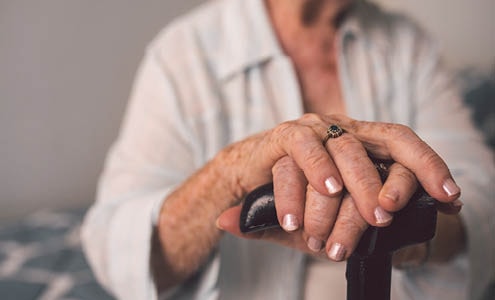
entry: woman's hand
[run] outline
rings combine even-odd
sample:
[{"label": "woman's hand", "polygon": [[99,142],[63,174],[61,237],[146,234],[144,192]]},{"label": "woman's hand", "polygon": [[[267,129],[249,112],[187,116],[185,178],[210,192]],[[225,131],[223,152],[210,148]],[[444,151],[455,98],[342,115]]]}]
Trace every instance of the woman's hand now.
[{"label": "woman's hand", "polygon": [[[441,158],[406,126],[380,123],[360,122],[341,116],[328,116],[306,115],[301,119],[283,124],[266,134],[263,141],[269,141],[267,147],[276,154],[272,156],[270,152],[262,154],[254,153],[259,159],[249,166],[256,166],[256,163],[266,163],[260,158],[271,158],[273,165],[271,169],[273,178],[277,210],[279,221],[286,232],[295,232],[290,235],[282,231],[271,231],[247,236],[254,238],[262,238],[276,241],[306,251],[320,253],[324,247],[329,257],[334,260],[341,260],[347,258],[356,246],[361,235],[370,223],[375,226],[387,226],[392,220],[394,212],[403,208],[417,187],[417,178],[428,192],[434,197],[447,203],[454,201],[460,193]],[[238,212],[236,208],[223,214],[217,223],[220,227],[234,234],[241,234],[238,230]],[[397,162],[390,167],[390,174],[384,185],[368,155],[383,159],[392,159]],[[326,128],[331,124],[339,124],[346,132],[343,136],[328,141],[324,146],[321,141],[325,138]],[[344,184],[349,194],[343,195]],[[261,144],[256,150],[266,150]]]}]

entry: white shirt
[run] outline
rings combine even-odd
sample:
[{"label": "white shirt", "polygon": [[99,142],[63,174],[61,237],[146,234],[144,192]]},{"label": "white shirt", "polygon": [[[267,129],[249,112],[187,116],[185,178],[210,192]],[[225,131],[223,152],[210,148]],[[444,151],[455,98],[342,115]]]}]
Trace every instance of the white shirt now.
[{"label": "white shirt", "polygon": [[[150,250],[153,221],[160,206],[170,191],[228,144],[287,120],[299,118],[303,113],[301,95],[292,62],[282,51],[273,32],[262,0],[219,0],[210,1],[167,26],[149,46],[138,73],[120,134],[109,154],[100,182],[96,201],[85,219],[82,236],[88,258],[100,282],[120,299],[157,299],[150,267]],[[401,123],[411,127],[445,159],[462,191],[462,199],[465,203],[461,214],[467,231],[469,253],[444,266],[430,266],[407,272],[393,271],[394,299],[478,299],[495,276],[494,195],[495,170],[491,155],[472,126],[467,109],[463,106],[456,89],[440,64],[436,47],[414,24],[399,16],[387,15],[368,3],[361,3],[339,30],[339,66],[344,100],[349,116],[355,119]],[[167,294],[176,299],[298,299],[303,291],[305,256],[297,251],[258,241],[245,241],[226,235],[211,259],[194,278]]]}]

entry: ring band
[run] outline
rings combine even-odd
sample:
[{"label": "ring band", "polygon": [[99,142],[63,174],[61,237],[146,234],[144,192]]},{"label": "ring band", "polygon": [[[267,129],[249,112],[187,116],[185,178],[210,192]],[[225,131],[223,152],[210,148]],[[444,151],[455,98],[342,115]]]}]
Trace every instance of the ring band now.
[{"label": "ring band", "polygon": [[333,124],[329,126],[327,130],[327,135],[324,140],[324,143],[325,145],[329,138],[336,138],[341,136],[344,132],[344,131],[340,126]]}]

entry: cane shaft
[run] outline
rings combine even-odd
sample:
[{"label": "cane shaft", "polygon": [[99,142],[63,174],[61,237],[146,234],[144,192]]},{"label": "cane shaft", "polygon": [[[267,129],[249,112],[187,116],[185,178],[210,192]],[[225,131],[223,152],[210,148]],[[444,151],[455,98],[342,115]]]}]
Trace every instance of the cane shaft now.
[{"label": "cane shaft", "polygon": [[[436,211],[435,200],[426,193],[423,188],[419,187],[405,208],[394,214],[394,220],[390,226],[381,228],[370,226],[362,236],[360,242],[347,262],[346,277],[348,281],[347,290],[347,300],[363,300],[367,299],[378,300],[390,300],[391,274],[391,258],[394,251],[406,246],[428,241],[434,236],[436,224]],[[246,197],[241,211],[240,222],[240,228],[242,232],[251,232],[280,226],[278,222],[273,191],[273,184],[266,184],[253,191]],[[375,165],[381,178],[385,180],[388,174],[388,163],[375,160]]]},{"label": "cane shaft", "polygon": [[347,285],[347,300],[367,300],[371,299],[378,300],[390,300],[391,272],[391,253],[383,253],[364,258],[357,255],[353,255],[348,259],[346,271]]}]

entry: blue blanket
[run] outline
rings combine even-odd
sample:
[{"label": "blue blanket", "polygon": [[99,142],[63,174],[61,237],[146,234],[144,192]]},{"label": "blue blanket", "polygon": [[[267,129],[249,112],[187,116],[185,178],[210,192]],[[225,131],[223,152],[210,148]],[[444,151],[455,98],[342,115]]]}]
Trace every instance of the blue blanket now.
[{"label": "blue blanket", "polygon": [[84,210],[66,212],[54,212],[40,211],[26,218],[20,222],[0,229],[0,299],[4,300],[51,299],[83,299],[100,300],[113,299],[96,281],[88,265],[80,246],[79,232]]}]

